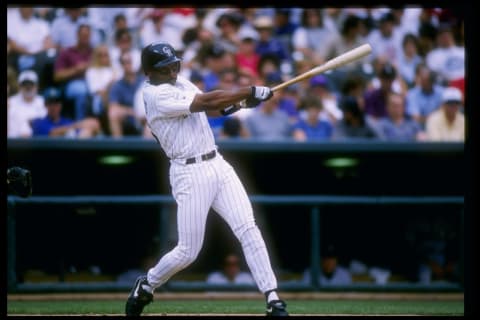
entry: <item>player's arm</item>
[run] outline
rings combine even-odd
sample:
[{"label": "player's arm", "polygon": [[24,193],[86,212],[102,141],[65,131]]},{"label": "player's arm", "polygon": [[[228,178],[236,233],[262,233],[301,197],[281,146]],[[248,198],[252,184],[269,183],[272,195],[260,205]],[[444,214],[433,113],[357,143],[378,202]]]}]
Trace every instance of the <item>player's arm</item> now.
[{"label": "player's arm", "polygon": [[[244,87],[233,91],[217,90],[205,93],[196,94],[190,106],[190,112],[200,112],[205,111],[209,113],[212,111],[216,111],[222,114],[230,114],[238,110],[243,107],[252,108],[256,106],[261,102],[269,99],[274,95],[270,88],[259,86],[254,86],[250,87]],[[243,100],[246,104],[240,105]]]}]

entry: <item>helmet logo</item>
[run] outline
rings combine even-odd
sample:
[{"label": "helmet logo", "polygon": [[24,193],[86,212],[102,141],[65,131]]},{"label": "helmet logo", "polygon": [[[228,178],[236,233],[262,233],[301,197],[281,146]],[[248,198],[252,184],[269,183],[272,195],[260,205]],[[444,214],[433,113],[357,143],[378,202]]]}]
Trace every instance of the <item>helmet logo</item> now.
[{"label": "helmet logo", "polygon": [[167,56],[172,56],[173,54],[170,48],[168,47],[163,47],[162,50]]}]

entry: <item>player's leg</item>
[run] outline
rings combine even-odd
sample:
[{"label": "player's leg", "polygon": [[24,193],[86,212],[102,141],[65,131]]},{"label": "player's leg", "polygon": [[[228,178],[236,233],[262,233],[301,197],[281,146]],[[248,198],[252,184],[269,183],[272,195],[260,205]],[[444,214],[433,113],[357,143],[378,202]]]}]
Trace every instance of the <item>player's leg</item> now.
[{"label": "player's leg", "polygon": [[222,159],[218,159],[224,163],[221,165],[222,177],[220,182],[219,191],[212,204],[212,208],[226,221],[240,242],[245,256],[246,261],[260,291],[266,295],[267,303],[267,309],[270,308],[270,314],[279,315],[288,315],[285,309],[286,304],[280,300],[276,292],[277,286],[277,281],[271,266],[270,260],[264,240],[258,227],[255,222],[252,207],[247,194],[240,180],[230,164],[229,164]]},{"label": "player's leg", "polygon": [[210,181],[208,174],[201,170],[196,169],[191,165],[186,166],[172,165],[170,172],[170,176],[173,194],[178,206],[177,215],[178,242],[175,248],[163,256],[156,265],[149,270],[146,276],[142,276],[138,278],[127,300],[126,309],[126,315],[139,316],[143,310],[143,308],[153,300],[153,293],[156,288],[160,286],[176,273],[185,268],[195,260],[201,248],[204,238],[205,226],[208,213],[214,194],[214,187],[217,181]]},{"label": "player's leg", "polygon": [[202,169],[195,168],[198,164],[182,166],[178,165],[173,165],[171,169],[171,180],[173,195],[177,203],[177,222],[178,242],[175,248],[163,256],[155,266],[148,271],[148,282],[155,288],[160,286],[176,273],[185,268],[195,260],[202,247],[204,236],[207,216],[214,197],[214,189],[216,185],[215,179],[211,179],[212,175],[204,171],[209,170],[207,166],[202,166]]}]

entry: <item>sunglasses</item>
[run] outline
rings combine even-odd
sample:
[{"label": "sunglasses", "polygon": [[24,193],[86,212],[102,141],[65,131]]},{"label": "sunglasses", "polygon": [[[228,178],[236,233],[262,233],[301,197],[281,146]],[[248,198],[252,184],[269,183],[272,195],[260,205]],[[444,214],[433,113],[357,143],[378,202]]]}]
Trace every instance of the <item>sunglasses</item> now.
[{"label": "sunglasses", "polygon": [[170,75],[172,72],[177,73],[179,72],[180,68],[180,62],[176,62],[171,64],[158,68],[155,69],[156,72],[162,75]]}]

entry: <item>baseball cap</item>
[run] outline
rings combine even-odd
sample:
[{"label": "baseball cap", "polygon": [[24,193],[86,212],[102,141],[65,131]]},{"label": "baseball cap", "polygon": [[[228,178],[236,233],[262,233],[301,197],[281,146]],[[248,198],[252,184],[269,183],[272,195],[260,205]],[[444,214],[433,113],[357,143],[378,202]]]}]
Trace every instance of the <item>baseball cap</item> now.
[{"label": "baseball cap", "polygon": [[244,40],[258,40],[259,37],[257,32],[251,28],[243,28],[239,31],[238,35],[239,39],[243,41]]},{"label": "baseball cap", "polygon": [[56,88],[52,87],[45,89],[43,96],[45,103],[46,104],[50,102],[60,102],[61,100],[61,91]]},{"label": "baseball cap", "polygon": [[255,19],[253,23],[253,24],[255,28],[273,28],[273,19],[269,16],[260,16],[256,18]]},{"label": "baseball cap", "polygon": [[394,67],[389,63],[385,63],[382,67],[379,74],[379,77],[382,78],[394,79],[396,76],[396,71]]},{"label": "baseball cap", "polygon": [[21,84],[25,82],[31,82],[35,84],[38,83],[38,77],[36,73],[34,71],[30,70],[26,70],[22,72],[21,72],[18,78],[18,83]]},{"label": "baseball cap", "polygon": [[218,58],[223,56],[226,52],[226,51],[221,45],[217,44],[212,44],[208,49],[206,53],[208,55],[206,56]]},{"label": "baseball cap", "polygon": [[457,88],[453,87],[448,87],[443,91],[442,98],[442,103],[453,103],[451,102],[461,103],[462,101],[462,95],[461,91]]},{"label": "baseball cap", "polygon": [[326,77],[322,75],[316,75],[310,79],[310,86],[327,86],[328,82],[328,81]]}]

